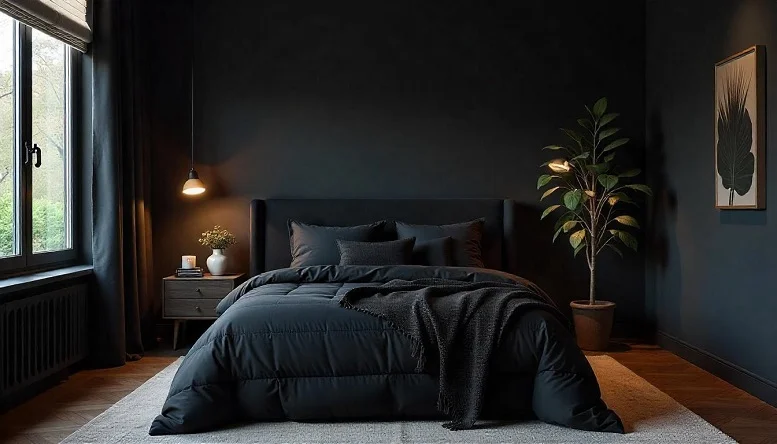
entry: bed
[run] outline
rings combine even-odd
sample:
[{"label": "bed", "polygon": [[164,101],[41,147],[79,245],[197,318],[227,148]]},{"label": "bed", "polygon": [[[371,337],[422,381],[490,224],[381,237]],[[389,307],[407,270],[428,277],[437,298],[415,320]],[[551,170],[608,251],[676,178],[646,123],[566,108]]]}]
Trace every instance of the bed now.
[{"label": "bed", "polygon": [[[374,200],[321,200],[274,199],[252,201],[250,215],[250,279],[219,303],[220,316],[192,347],[177,372],[162,411],[150,426],[151,435],[201,432],[239,422],[291,420],[308,421],[443,419],[452,414],[449,408],[441,408],[443,382],[453,377],[433,369],[450,366],[440,360],[425,367],[418,359],[418,340],[408,334],[400,319],[374,315],[374,310],[347,309],[359,292],[368,301],[380,291],[392,297],[400,293],[391,285],[408,285],[404,294],[425,295],[444,281],[464,302],[477,291],[488,302],[490,293],[518,288],[540,295],[514,307],[510,320],[487,359],[488,365],[478,400],[477,419],[505,419],[538,418],[546,422],[586,430],[624,433],[619,417],[601,402],[598,383],[582,352],[577,348],[567,323],[532,284],[515,276],[522,225],[513,201],[492,199]],[[289,268],[293,260],[289,240],[289,220],[327,226],[346,226],[368,224],[381,220],[380,236],[387,240],[397,237],[398,220],[413,224],[444,224],[481,219],[482,267],[403,265],[392,266],[323,264]],[[495,307],[494,318],[505,306]]]}]

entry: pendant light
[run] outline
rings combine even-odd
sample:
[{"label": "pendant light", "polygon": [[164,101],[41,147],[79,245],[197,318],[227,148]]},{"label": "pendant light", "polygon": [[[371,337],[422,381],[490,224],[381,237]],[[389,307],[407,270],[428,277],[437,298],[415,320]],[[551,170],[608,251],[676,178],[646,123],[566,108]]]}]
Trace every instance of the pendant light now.
[{"label": "pendant light", "polygon": [[[191,102],[191,162],[188,177],[182,188],[182,193],[188,195],[198,195],[204,193],[206,189],[203,182],[199,178],[198,174],[194,167],[194,51],[192,48],[191,67],[191,92],[190,96]],[[192,24],[194,21],[194,6],[192,6]]]}]

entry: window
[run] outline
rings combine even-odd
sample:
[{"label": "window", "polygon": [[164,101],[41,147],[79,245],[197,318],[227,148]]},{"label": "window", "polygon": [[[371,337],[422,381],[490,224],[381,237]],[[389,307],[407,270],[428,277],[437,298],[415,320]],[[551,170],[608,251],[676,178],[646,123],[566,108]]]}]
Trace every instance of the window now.
[{"label": "window", "polygon": [[15,53],[17,36],[14,21],[8,17],[0,14],[0,258],[6,258],[16,256],[20,254],[18,234],[19,196],[18,183],[19,176],[16,160],[16,114],[15,110],[16,96],[16,72]]},{"label": "window", "polygon": [[73,210],[72,101],[72,65],[78,56],[68,45],[44,33],[22,24],[0,13],[0,271],[5,272],[17,272],[42,267],[75,259],[73,232]]}]

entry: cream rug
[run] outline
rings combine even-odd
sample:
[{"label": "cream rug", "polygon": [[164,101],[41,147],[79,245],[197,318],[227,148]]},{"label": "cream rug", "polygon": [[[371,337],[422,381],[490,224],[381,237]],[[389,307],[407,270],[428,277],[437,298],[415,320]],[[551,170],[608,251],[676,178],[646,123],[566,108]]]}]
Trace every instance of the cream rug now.
[{"label": "cream rug", "polygon": [[252,424],[208,433],[154,437],[150,437],[147,433],[150,424],[161,409],[173,377],[180,363],[180,359],[165,369],[63,441],[67,443],[330,443],[559,443],[698,443],[711,444],[736,442],[653,386],[608,356],[596,356],[588,358],[599,380],[605,402],[621,416],[628,433],[624,435],[578,431],[534,421],[490,425],[486,428],[454,432],[444,429],[439,421],[425,422],[378,422],[313,424],[289,422]]}]

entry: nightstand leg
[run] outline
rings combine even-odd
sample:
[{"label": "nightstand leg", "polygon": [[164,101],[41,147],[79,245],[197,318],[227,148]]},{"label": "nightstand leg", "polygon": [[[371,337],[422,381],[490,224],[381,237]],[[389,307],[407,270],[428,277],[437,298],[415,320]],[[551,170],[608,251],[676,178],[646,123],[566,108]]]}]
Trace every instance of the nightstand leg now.
[{"label": "nightstand leg", "polygon": [[174,320],[173,342],[173,350],[176,350],[178,345],[179,330],[182,321],[180,320]]}]

